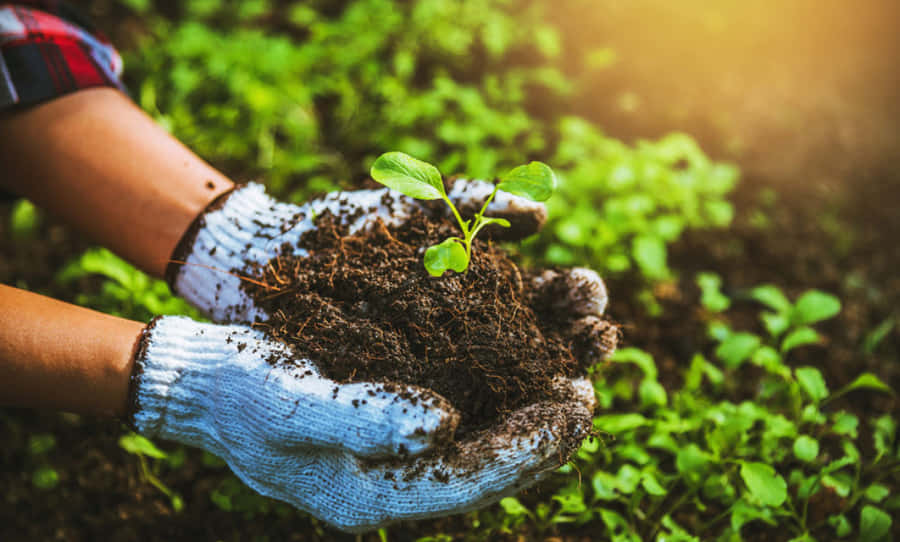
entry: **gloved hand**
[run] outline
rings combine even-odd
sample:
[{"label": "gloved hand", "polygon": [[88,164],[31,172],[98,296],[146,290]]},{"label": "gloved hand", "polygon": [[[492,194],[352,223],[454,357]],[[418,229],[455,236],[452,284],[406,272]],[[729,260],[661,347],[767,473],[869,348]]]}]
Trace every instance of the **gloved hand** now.
[{"label": "gloved hand", "polygon": [[[298,435],[308,431],[335,433],[328,443],[266,430],[262,416],[226,432],[215,429],[216,438],[197,436],[192,441],[223,457],[239,477],[259,492],[290,503],[344,530],[363,531],[402,519],[417,519],[466,511],[490,504],[531,484],[560,465],[590,430],[594,398],[592,385],[585,379],[561,379],[558,383],[558,400],[531,405],[510,414],[487,430],[470,435],[447,453],[413,456],[452,431],[457,416],[439,397],[431,397],[418,419],[393,418],[400,428],[383,427],[382,434],[406,435],[402,445],[410,455],[385,456],[386,440],[348,431],[332,431],[330,427],[368,428],[375,413],[366,412],[359,421],[356,410],[321,407],[321,411],[335,412],[331,417],[309,416],[319,424],[301,423],[294,430]],[[421,203],[384,189],[337,193],[301,206],[279,203],[268,197],[259,185],[250,185],[233,192],[221,205],[207,212],[182,245],[180,259],[188,262],[170,277],[174,290],[218,320],[247,323],[268,318],[241,289],[239,274],[250,264],[263,264],[280,253],[305,254],[298,246],[302,234],[314,228],[314,217],[328,209],[354,232],[379,219],[400,226]],[[548,272],[533,279],[573,321],[572,334],[580,343],[609,340],[607,329],[596,325],[606,306],[606,290],[598,275],[584,269],[565,273]],[[263,371],[277,375],[273,390],[257,385],[258,393],[252,397],[240,391],[246,372],[227,368],[243,358],[230,354],[196,370],[203,382],[225,381],[211,373],[228,373],[230,386],[212,386],[228,400],[210,399],[213,414],[203,414],[204,419],[225,420],[215,403],[234,403],[233,412],[267,412],[271,407],[238,406],[240,401],[262,401],[269,393],[290,403],[281,387],[290,377],[290,371],[256,361],[256,380]],[[545,221],[544,206],[500,192],[487,213],[509,219],[518,235],[530,234]],[[479,181],[457,181],[449,193],[460,209],[477,209],[493,188]],[[138,378],[137,406],[166,403],[179,393],[153,391],[157,387],[143,376]],[[145,376],[152,365],[178,388],[183,380],[151,356],[143,364]],[[150,333],[147,345],[159,338],[163,353],[186,348],[170,346],[166,334]],[[423,427],[420,440],[412,443],[402,428]],[[178,431],[158,431],[149,423],[144,431],[179,439]],[[261,439],[288,453],[265,450],[256,443]],[[302,380],[292,388],[303,395]],[[177,414],[174,420],[191,419],[189,415]],[[214,350],[217,339],[202,348]],[[195,392],[187,389],[179,394],[186,397]],[[140,400],[142,391],[154,400]],[[190,367],[190,355],[180,355]],[[326,404],[330,396],[316,396]],[[318,376],[312,363],[307,370]],[[253,346],[271,357],[269,350]],[[395,435],[388,442],[400,442]],[[334,399],[345,397],[342,390]],[[329,383],[337,391],[341,385]]]}]

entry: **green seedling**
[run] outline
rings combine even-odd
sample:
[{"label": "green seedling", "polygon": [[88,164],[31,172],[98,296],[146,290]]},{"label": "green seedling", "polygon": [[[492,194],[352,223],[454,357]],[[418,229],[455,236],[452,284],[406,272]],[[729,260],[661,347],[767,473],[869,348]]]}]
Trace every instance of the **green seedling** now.
[{"label": "green seedling", "polygon": [[540,162],[534,162],[514,168],[497,181],[492,192],[472,219],[464,220],[446,192],[441,174],[435,166],[400,152],[390,152],[381,155],[372,165],[370,173],[373,179],[382,184],[415,199],[428,200],[443,199],[449,207],[463,232],[463,237],[451,237],[427,249],[424,258],[424,265],[429,274],[438,277],[449,269],[459,273],[467,270],[471,260],[472,244],[475,237],[486,225],[494,224],[509,228],[510,224],[506,219],[484,216],[486,209],[499,190],[534,201],[545,201],[551,196],[556,186],[556,177],[550,167]]}]

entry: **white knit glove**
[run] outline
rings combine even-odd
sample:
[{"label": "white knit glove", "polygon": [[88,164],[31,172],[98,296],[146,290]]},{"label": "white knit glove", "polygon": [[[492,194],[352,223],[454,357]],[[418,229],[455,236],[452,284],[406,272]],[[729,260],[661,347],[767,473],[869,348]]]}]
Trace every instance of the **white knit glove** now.
[{"label": "white knit glove", "polygon": [[495,426],[460,443],[449,454],[413,457],[453,432],[460,417],[439,395],[411,386],[363,383],[340,384],[323,377],[313,364],[298,360],[286,346],[266,340],[261,333],[249,327],[203,324],[181,317],[160,317],[144,333],[136,355],[131,397],[131,416],[134,427],[144,435],[169,439],[208,450],[225,460],[237,476],[258,493],[288,502],[345,531],[362,532],[395,521],[456,513],[484,506],[535,482],[543,474],[559,466],[590,429],[594,388],[585,380],[558,382],[559,401],[535,404],[512,413]]}]

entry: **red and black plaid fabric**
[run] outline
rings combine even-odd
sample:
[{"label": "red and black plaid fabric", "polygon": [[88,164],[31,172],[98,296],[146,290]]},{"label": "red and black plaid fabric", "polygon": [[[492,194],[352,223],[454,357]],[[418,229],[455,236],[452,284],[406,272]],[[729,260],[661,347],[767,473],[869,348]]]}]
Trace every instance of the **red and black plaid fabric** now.
[{"label": "red and black plaid fabric", "polygon": [[122,66],[121,57],[103,36],[95,32],[91,26],[63,2],[45,0],[41,1],[22,1],[14,4],[0,2],[0,109],[41,102],[81,89],[100,86],[110,86],[124,90],[120,77]]}]

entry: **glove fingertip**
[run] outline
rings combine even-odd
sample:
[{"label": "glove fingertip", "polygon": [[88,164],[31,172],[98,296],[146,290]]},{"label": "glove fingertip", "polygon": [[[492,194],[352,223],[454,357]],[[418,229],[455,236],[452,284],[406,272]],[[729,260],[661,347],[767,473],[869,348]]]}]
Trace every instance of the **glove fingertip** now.
[{"label": "glove fingertip", "polygon": [[452,440],[461,419],[459,412],[443,397],[428,390],[410,387],[406,390],[411,394],[409,398],[395,404],[395,408],[399,409],[402,414],[396,417],[403,422],[398,424],[394,440],[394,452],[401,455],[417,455],[438,444]]},{"label": "glove fingertip", "polygon": [[365,384],[359,387],[352,385],[341,387],[340,400],[354,420],[353,436],[345,440],[344,445],[357,455],[370,457],[389,456],[410,456],[420,454],[439,443],[452,440],[460,421],[460,415],[445,398],[426,389],[392,383]]}]

